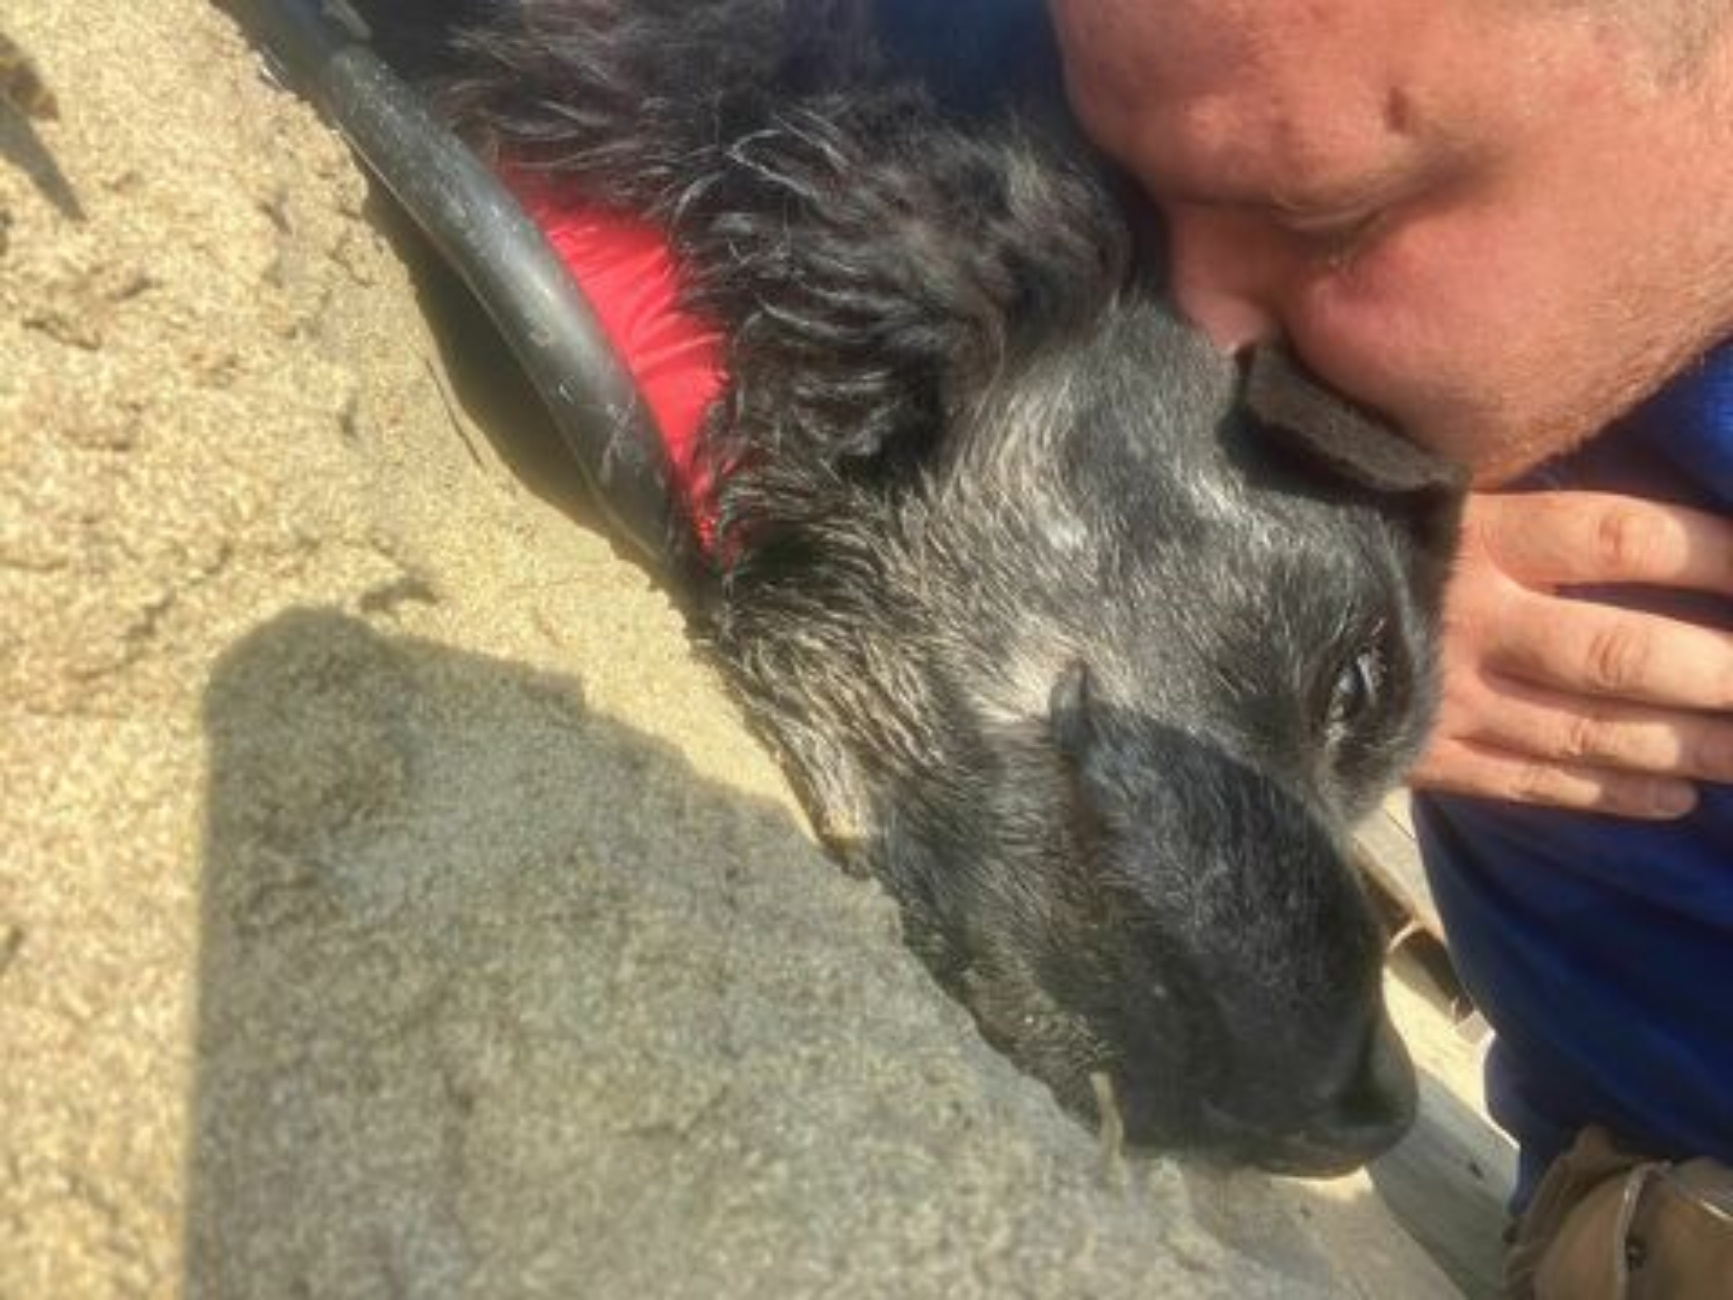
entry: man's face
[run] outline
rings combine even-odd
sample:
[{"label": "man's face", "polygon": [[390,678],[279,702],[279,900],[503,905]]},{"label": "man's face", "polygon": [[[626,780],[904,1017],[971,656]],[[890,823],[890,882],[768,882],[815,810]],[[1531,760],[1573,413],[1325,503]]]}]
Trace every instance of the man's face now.
[{"label": "man's face", "polygon": [[1166,215],[1174,290],[1183,308],[1224,347],[1280,332],[1320,375],[1494,482],[1588,436],[1733,327],[1733,60],[1722,50],[1688,78],[1665,77],[1649,47],[1585,10],[1499,0],[1052,0],[1074,106],[1090,135],[1141,180]]}]

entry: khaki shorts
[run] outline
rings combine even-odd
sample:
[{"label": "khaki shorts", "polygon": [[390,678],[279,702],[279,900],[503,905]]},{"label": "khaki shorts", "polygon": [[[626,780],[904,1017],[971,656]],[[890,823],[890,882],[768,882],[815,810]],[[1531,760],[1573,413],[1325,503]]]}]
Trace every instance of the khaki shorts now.
[{"label": "khaki shorts", "polygon": [[1733,1168],[1707,1158],[1678,1162],[1661,1161],[1620,1148],[1599,1127],[1584,1130],[1571,1149],[1548,1169],[1518,1227],[1506,1264],[1504,1296],[1509,1300],[1728,1300],[1733,1297]]}]

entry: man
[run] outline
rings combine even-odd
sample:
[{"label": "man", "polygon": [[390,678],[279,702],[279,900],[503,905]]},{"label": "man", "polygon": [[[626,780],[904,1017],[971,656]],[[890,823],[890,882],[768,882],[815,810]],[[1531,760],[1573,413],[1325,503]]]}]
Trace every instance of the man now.
[{"label": "man", "polygon": [[1442,794],[1420,800],[1422,839],[1460,967],[1500,1034],[1490,1081],[1494,1110],[1523,1144],[1522,1200],[1582,1127],[1597,1123],[1657,1156],[1733,1158],[1733,791],[1733,544],[1733,85],[1733,5],[1726,0],[1051,0],[1073,104],[1089,135],[1140,180],[1165,215],[1173,288],[1182,307],[1226,349],[1280,334],[1318,373],[1476,473],[1449,615],[1440,731],[1413,780]]}]

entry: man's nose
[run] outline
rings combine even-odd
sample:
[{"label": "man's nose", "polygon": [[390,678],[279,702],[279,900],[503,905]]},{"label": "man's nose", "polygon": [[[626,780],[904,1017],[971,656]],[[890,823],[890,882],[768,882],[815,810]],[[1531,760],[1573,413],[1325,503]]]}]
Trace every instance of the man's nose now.
[{"label": "man's nose", "polygon": [[1219,210],[1176,207],[1167,212],[1168,269],[1171,289],[1180,311],[1223,351],[1231,354],[1280,336],[1283,327],[1276,306],[1284,272],[1282,250],[1274,233],[1259,229],[1254,219]]}]

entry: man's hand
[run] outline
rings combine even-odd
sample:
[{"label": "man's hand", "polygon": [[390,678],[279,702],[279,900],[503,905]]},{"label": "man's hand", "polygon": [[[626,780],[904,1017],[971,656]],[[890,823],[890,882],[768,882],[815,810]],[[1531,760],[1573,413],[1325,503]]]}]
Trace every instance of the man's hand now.
[{"label": "man's hand", "polygon": [[1643,584],[1733,595],[1733,523],[1698,512],[1607,494],[1561,492],[1470,497],[1457,569],[1447,596],[1442,707],[1431,746],[1410,776],[1413,785],[1517,801],[1661,819],[1683,815],[1696,804],[1695,780],[1733,781],[1733,635],[1675,620],[1554,594],[1558,587],[1587,584]]}]

